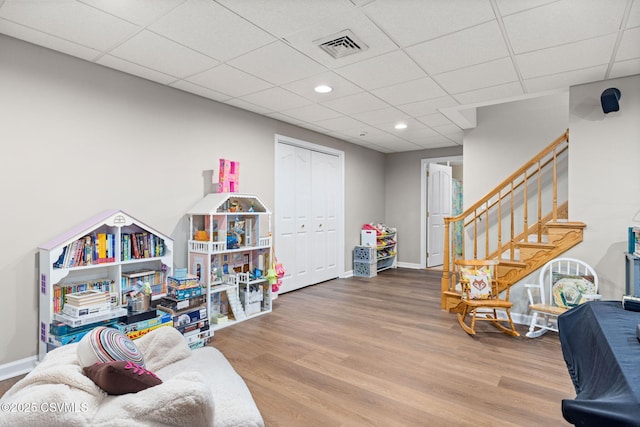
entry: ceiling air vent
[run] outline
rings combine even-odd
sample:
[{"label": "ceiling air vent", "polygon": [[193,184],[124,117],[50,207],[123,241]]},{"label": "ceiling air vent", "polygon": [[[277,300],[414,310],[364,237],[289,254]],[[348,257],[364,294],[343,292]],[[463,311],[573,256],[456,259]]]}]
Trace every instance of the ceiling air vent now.
[{"label": "ceiling air vent", "polygon": [[344,30],[336,34],[312,42],[317,45],[331,56],[336,59],[367,50],[369,48],[349,30]]}]

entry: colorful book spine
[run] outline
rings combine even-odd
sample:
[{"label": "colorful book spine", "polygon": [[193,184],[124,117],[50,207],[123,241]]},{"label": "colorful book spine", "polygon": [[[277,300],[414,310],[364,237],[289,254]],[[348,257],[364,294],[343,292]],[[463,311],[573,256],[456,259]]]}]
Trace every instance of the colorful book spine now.
[{"label": "colorful book spine", "polygon": [[146,329],[163,324],[168,322],[172,322],[172,316],[168,313],[163,313],[157,317],[150,319],[144,320],[130,324],[120,322],[114,325],[114,328],[119,329],[121,332],[126,333]]},{"label": "colorful book spine", "polygon": [[155,329],[162,327],[169,327],[173,326],[171,321],[160,324],[145,329],[134,331],[125,334],[131,339],[134,340],[143,336]]}]

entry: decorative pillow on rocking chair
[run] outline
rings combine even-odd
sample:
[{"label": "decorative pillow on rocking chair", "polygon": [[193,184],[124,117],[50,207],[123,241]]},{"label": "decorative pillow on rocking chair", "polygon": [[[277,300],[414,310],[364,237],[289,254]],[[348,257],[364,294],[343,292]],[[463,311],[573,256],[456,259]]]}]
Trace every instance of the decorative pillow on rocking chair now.
[{"label": "decorative pillow on rocking chair", "polygon": [[463,294],[467,296],[467,299],[488,299],[492,297],[491,275],[489,269],[471,269],[462,267],[461,271]]}]

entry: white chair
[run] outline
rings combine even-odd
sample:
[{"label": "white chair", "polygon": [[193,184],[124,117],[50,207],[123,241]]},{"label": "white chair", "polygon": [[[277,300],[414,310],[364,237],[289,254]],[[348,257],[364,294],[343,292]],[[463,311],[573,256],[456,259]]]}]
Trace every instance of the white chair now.
[{"label": "white chair", "polygon": [[587,301],[598,300],[602,297],[598,293],[598,277],[594,269],[583,261],[571,258],[557,258],[550,261],[540,269],[539,282],[535,284],[525,284],[529,300],[529,307],[532,312],[532,317],[529,330],[526,336],[530,338],[538,337],[550,330],[558,332],[557,317],[571,308]]}]

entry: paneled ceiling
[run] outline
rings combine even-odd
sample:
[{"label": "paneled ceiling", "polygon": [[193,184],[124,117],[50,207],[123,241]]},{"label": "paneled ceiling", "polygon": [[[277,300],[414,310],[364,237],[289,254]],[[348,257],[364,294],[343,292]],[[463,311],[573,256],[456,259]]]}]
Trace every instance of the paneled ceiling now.
[{"label": "paneled ceiling", "polygon": [[[0,33],[207,98],[387,153],[460,145],[463,140],[463,129],[474,126],[476,107],[565,90],[572,85],[640,74],[640,0],[183,0],[0,0]],[[347,34],[359,49],[344,38],[334,42],[334,52],[351,54],[335,58],[318,46]],[[326,94],[315,93],[314,88],[322,83],[334,89]],[[407,128],[395,129],[396,123],[405,123]]]}]

